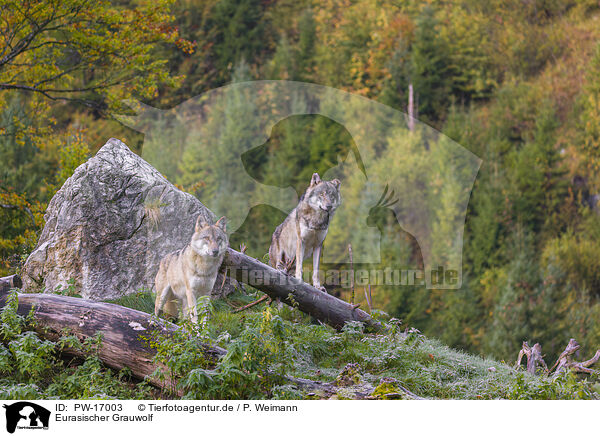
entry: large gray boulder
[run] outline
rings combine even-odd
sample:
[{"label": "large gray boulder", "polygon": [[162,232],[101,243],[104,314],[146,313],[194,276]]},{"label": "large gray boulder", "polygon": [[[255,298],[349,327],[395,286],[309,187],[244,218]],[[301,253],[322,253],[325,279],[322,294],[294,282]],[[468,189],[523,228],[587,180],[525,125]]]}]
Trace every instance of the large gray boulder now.
[{"label": "large gray boulder", "polygon": [[[192,195],[182,192],[169,182],[153,167],[134,153],[121,141],[111,138],[93,157],[77,168],[52,199],[44,217],[46,223],[36,247],[25,263],[23,274],[24,290],[29,291],[41,290],[52,292],[72,286],[82,297],[97,300],[114,299],[126,294],[153,290],[155,276],[161,259],[168,253],[184,247],[190,241],[198,215],[214,221],[215,215]],[[222,291],[222,279],[218,279],[213,294],[217,296],[233,291],[229,282]]]}]

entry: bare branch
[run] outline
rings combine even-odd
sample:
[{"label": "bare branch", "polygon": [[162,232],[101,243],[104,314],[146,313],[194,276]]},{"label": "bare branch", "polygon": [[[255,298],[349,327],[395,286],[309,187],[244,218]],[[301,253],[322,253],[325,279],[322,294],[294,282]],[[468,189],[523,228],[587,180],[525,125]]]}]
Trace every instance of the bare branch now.
[{"label": "bare branch", "polygon": [[237,313],[245,310],[259,304],[264,301],[266,301],[269,297],[269,296],[265,294],[259,299],[243,306],[239,308],[234,310],[233,313]]},{"label": "bare branch", "polygon": [[[51,95],[48,90],[44,90],[29,86],[23,85],[0,84],[0,90],[11,90],[9,89],[20,90],[34,93],[38,93],[46,97],[51,100],[58,101],[67,101],[76,102],[84,105],[88,107],[100,110],[104,108],[103,104],[91,100],[81,99],[79,98],[61,97]],[[65,92],[80,92],[77,90],[70,90],[68,91],[62,91]]]},{"label": "bare branch", "polygon": [[0,208],[1,207],[5,209],[16,209],[21,210],[27,213],[31,220],[34,227],[36,226],[35,220],[33,215],[30,209],[26,206],[19,206],[7,204],[0,204]]}]

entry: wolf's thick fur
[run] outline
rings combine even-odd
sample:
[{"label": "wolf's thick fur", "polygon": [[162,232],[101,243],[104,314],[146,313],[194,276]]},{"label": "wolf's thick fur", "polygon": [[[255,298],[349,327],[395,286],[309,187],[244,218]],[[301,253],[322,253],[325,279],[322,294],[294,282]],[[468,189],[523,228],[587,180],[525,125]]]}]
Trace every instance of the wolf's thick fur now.
[{"label": "wolf's thick fur", "polygon": [[196,301],[199,296],[210,295],[212,290],[221,264],[228,245],[228,237],[226,233],[226,220],[224,216],[213,225],[204,221],[200,216],[195,224],[195,231],[189,244],[183,249],[169,254],[162,259],[155,281],[156,290],[155,313],[156,317],[164,306],[164,312],[174,317],[178,316],[180,306],[184,317],[191,317],[192,322],[197,323],[197,314]]},{"label": "wolf's thick fur", "polygon": [[285,269],[295,260],[296,271],[295,276],[302,280],[302,263],[305,258],[313,256],[313,273],[312,280],[315,287],[324,290],[319,281],[319,265],[322,247],[328,230],[329,223],[337,208],[341,204],[340,187],[341,182],[337,179],[330,181],[322,181],[317,173],[313,173],[309,187],[301,198],[298,205],[276,229],[273,235],[269,253],[270,264],[277,269]]}]

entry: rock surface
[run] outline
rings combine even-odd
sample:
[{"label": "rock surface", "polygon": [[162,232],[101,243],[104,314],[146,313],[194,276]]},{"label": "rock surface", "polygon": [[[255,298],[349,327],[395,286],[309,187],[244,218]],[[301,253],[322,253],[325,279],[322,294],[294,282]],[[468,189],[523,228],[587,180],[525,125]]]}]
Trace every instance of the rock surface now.
[{"label": "rock surface", "polygon": [[[169,182],[153,167],[134,153],[121,141],[112,138],[87,162],[78,167],[52,199],[44,216],[46,224],[36,247],[27,260],[22,275],[25,291],[43,290],[49,293],[72,286],[83,298],[102,300],[117,298],[126,294],[153,290],[155,276],[161,259],[168,253],[183,248],[190,240],[198,214],[214,222],[215,215],[192,195],[182,192]],[[216,282],[213,296],[230,293],[234,289],[228,281],[222,290],[222,280],[220,276]]]}]

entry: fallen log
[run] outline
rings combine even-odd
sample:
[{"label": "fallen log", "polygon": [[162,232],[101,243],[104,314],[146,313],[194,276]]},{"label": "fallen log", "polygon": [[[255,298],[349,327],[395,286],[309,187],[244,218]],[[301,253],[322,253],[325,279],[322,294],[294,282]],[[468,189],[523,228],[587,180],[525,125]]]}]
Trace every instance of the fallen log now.
[{"label": "fallen log", "polygon": [[[160,365],[152,361],[156,351],[148,346],[142,336],[150,337],[154,331],[164,335],[171,335],[178,327],[171,323],[156,318],[146,313],[114,304],[98,302],[71,297],[48,294],[31,293],[18,293],[18,315],[27,316],[32,310],[34,323],[34,329],[42,338],[56,342],[64,332],[76,335],[81,341],[94,337],[99,332],[102,336],[102,341],[98,351],[98,356],[105,365],[116,370],[127,367],[136,378],[145,379],[152,374]],[[210,360],[215,362],[227,352],[223,348],[199,344],[200,351]],[[147,378],[149,383],[160,388],[166,388],[176,392],[174,380],[161,380],[153,378]],[[76,349],[63,350],[64,354],[79,357],[85,357],[84,352]],[[0,292],[0,311],[5,305],[9,292],[3,288]]]},{"label": "fallen log", "polygon": [[358,321],[364,323],[368,330],[377,332],[383,329],[382,325],[356,306],[345,302],[283,272],[275,269],[253,258],[229,248],[222,265],[227,267],[231,275],[239,281],[250,285],[262,291],[273,299],[277,299],[308,314],[325,323],[339,330],[349,321]]}]

